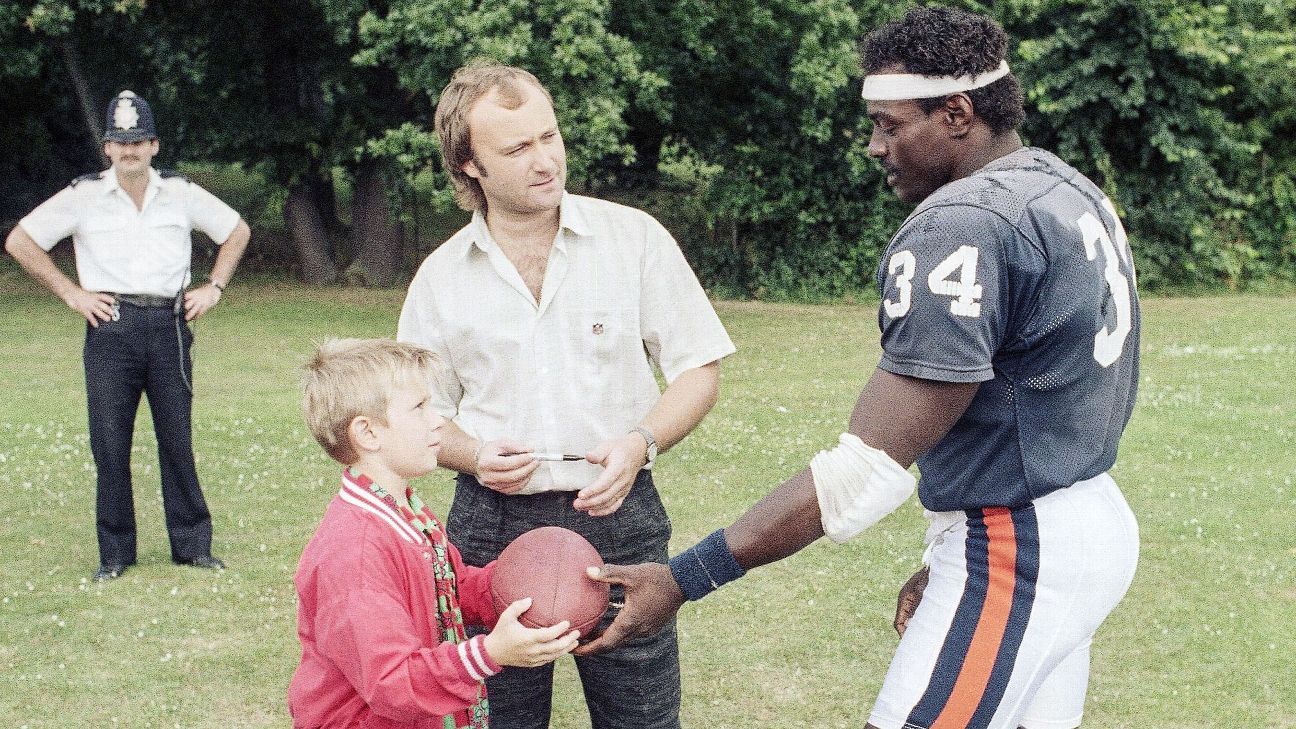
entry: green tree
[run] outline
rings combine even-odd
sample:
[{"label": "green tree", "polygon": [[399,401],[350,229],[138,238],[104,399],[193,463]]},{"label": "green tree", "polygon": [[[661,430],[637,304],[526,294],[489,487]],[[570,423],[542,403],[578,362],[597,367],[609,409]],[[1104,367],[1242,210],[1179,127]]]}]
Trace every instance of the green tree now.
[{"label": "green tree", "polygon": [[[455,68],[479,56],[527,67],[548,84],[565,129],[572,185],[659,209],[708,285],[733,293],[808,298],[838,296],[871,287],[879,251],[905,213],[865,153],[867,132],[854,43],[867,30],[906,7],[859,0],[505,0],[487,5],[458,0],[200,0],[184,4],[123,0],[18,0],[0,5],[0,97],[17,101],[0,133],[12,153],[0,162],[0,216],[11,220],[99,160],[102,106],[115,91],[130,87],[154,102],[164,140],[162,158],[239,163],[282,189],[285,218],[306,280],[391,284],[407,259],[397,212],[415,174],[432,169],[439,208],[453,205],[430,122],[437,95]],[[1011,60],[1027,92],[1026,140],[1056,151],[1102,184],[1125,216],[1146,288],[1224,282],[1238,286],[1273,275],[1296,278],[1296,96],[1289,79],[1296,60],[1296,7],[1288,0],[1007,0],[1001,3],[951,0],[1000,18],[1015,42]],[[333,195],[336,170],[354,191],[350,229],[343,228]]]},{"label": "green tree", "polygon": [[[144,21],[154,25],[151,59],[158,72],[158,85],[185,142],[205,151],[209,160],[244,164],[261,170],[272,183],[285,188],[284,219],[296,249],[305,281],[324,284],[344,275],[348,282],[384,286],[397,281],[403,265],[403,242],[396,218],[402,177],[388,160],[366,151],[365,141],[384,128],[421,112],[418,104],[395,88],[395,75],[383,68],[360,68],[350,61],[359,48],[354,31],[357,10],[345,4],[299,0],[265,3],[244,0],[225,0],[150,6]],[[334,197],[333,170],[341,170],[352,184],[351,224],[346,242],[334,242],[342,231]]]},{"label": "green tree", "polygon": [[[337,279],[345,255],[352,259],[345,276],[353,282],[391,285],[401,272],[404,252],[393,205],[403,178],[387,158],[368,152],[364,142],[384,129],[419,114],[418,102],[396,88],[394,75],[385,69],[355,66],[350,59],[359,48],[354,34],[355,12],[349,17],[339,6],[304,0],[264,3],[239,0],[149,4],[142,0],[38,0],[0,10],[0,48],[35,49],[6,55],[4,82],[48,92],[39,97],[56,112],[33,115],[78,120],[80,146],[97,151],[103,106],[116,90],[130,87],[153,102],[164,143],[162,160],[199,157],[204,161],[236,163],[263,172],[271,183],[286,188],[285,221],[295,244],[304,279],[319,284]],[[331,178],[334,169],[342,169],[354,185],[349,246],[334,244],[340,231]]]},{"label": "green tree", "polygon": [[[893,199],[880,195],[881,177],[866,156],[864,107],[857,97],[860,72],[855,46],[863,21],[874,21],[842,0],[777,1],[719,0],[688,16],[684,32],[687,62],[668,64],[670,127],[664,137],[662,165],[667,181],[695,198],[690,206],[698,223],[683,241],[707,283],[732,293],[820,299],[870,288],[880,247],[903,213]],[[648,57],[670,57],[656,45],[669,34],[658,28],[657,34],[639,31],[657,51]]]},{"label": "green tree", "polygon": [[[0,98],[5,99],[5,123],[0,125],[0,143],[9,151],[0,162],[0,221],[13,222],[76,176],[104,163],[100,142],[103,111],[95,105],[101,97],[105,106],[109,97],[91,84],[87,69],[103,56],[87,58],[83,48],[97,49],[72,30],[76,11],[66,3],[25,1],[0,4]],[[88,22],[103,27],[119,16],[138,14],[139,6],[133,3],[95,2],[88,0],[77,5]]]},{"label": "green tree", "polygon": [[[363,47],[355,61],[365,67],[393,68],[401,88],[433,105],[455,69],[475,58],[488,58],[522,67],[534,73],[550,90],[568,149],[569,179],[577,185],[588,184],[635,160],[636,150],[626,140],[629,107],[655,109],[663,78],[642,66],[640,54],[629,40],[608,30],[609,4],[606,0],[512,0],[482,5],[456,0],[394,0],[382,11],[372,8],[359,18],[359,36]],[[439,166],[439,144],[426,116],[392,127],[369,143],[368,150],[403,163],[411,171],[429,166],[438,171],[441,190],[438,201],[444,208],[450,205],[449,180]]]},{"label": "green tree", "polygon": [[1194,284],[1223,279],[1235,282],[1249,273],[1257,252],[1243,236],[1245,219],[1257,202],[1255,176],[1247,173],[1260,149],[1256,134],[1235,111],[1239,102],[1249,98],[1247,73],[1252,69],[1240,40],[1254,29],[1244,2],[1209,3],[1198,0],[1026,0],[1008,4],[1003,17],[1011,36],[1019,39],[1017,68],[1030,106],[1025,133],[1031,142],[1053,150],[1095,177],[1121,210],[1130,229],[1143,285],[1155,288],[1169,284]]},{"label": "green tree", "polygon": [[1231,31],[1241,51],[1234,60],[1243,67],[1239,89],[1241,98],[1232,109],[1246,129],[1246,134],[1261,150],[1252,162],[1244,166],[1240,178],[1245,189],[1254,191],[1255,202],[1249,209],[1242,227],[1242,236],[1254,253],[1252,266],[1258,275],[1273,275],[1296,281],[1296,87],[1291,82],[1292,71],[1296,66],[1296,4],[1273,0],[1236,0],[1236,12],[1250,21],[1231,26]]}]

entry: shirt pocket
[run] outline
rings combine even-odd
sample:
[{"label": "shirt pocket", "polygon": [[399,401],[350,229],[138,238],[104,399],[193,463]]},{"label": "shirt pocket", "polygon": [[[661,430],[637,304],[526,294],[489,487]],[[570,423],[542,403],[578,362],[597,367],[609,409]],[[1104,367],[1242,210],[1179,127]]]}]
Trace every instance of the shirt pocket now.
[{"label": "shirt pocket", "polygon": [[131,234],[129,216],[111,208],[94,210],[86,216],[79,237],[86,247],[90,257],[116,275],[122,274],[121,265],[130,260],[138,249],[138,243]]},{"label": "shirt pocket", "polygon": [[146,218],[145,224],[149,235],[155,237],[161,242],[172,244],[182,241],[187,241],[190,228],[188,219],[182,210],[174,207],[166,207],[152,212]]},{"label": "shirt pocket", "polygon": [[192,252],[189,221],[182,208],[171,204],[150,210],[142,222],[142,249],[147,255],[138,262],[137,271],[145,278],[168,290],[173,290],[183,285],[184,272],[189,269]]},{"label": "shirt pocket", "polygon": [[638,320],[634,312],[613,306],[596,306],[580,308],[571,313],[567,321],[567,333],[574,345],[572,350],[577,359],[575,373],[584,380],[584,386],[595,400],[615,408],[631,406],[636,399],[633,385],[635,374],[645,366],[645,356],[639,331]]}]

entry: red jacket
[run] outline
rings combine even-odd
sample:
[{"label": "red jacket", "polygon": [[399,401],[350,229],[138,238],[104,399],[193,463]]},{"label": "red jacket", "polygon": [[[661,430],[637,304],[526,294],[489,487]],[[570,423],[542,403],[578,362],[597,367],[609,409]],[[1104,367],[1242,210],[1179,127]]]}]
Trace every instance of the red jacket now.
[{"label": "red jacket", "polygon": [[[294,727],[445,727],[442,717],[462,712],[476,700],[484,677],[502,670],[486,653],[482,635],[460,644],[442,642],[437,625],[437,596],[432,573],[432,543],[385,502],[344,476],[342,487],[304,551],[294,578],[298,596],[298,634],[302,647],[302,660],[289,685],[288,704]],[[465,624],[492,627],[498,619],[488,589],[494,563],[482,568],[465,566],[453,544],[448,547],[449,557],[455,571],[459,603]]]}]

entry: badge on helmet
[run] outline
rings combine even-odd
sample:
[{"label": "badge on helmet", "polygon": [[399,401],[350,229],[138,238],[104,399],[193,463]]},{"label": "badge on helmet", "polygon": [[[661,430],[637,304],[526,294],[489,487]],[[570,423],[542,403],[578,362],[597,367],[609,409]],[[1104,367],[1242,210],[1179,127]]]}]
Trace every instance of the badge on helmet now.
[{"label": "badge on helmet", "polygon": [[109,102],[107,111],[104,140],[122,143],[133,143],[157,138],[152,111],[148,103],[132,91],[124,90]]}]

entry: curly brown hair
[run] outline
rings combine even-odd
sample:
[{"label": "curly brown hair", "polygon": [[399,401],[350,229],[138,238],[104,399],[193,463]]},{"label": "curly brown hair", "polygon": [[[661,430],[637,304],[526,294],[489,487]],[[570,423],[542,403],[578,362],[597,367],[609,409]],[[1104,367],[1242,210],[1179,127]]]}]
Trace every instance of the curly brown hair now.
[{"label": "curly brown hair", "polygon": [[[1008,39],[1002,27],[991,18],[957,9],[942,6],[910,9],[902,18],[879,27],[860,42],[864,73],[874,73],[899,64],[906,72],[932,76],[958,76],[979,74],[996,69],[1007,56]],[[996,135],[1015,130],[1024,120],[1023,96],[1020,84],[1014,75],[1010,74],[982,88],[966,92],[976,113]],[[946,96],[914,100],[927,115],[942,105]]]}]

